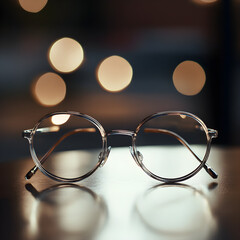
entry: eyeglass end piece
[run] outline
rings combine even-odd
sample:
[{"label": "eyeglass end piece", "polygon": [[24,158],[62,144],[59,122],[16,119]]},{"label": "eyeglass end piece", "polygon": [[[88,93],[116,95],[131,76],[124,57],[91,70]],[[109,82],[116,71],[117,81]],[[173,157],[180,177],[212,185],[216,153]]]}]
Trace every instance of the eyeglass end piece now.
[{"label": "eyeglass end piece", "polygon": [[217,138],[218,136],[218,131],[213,129],[210,129],[209,127],[208,132],[211,138]]},{"label": "eyeglass end piece", "polygon": [[31,172],[33,171],[29,171],[25,176],[26,181],[27,180],[31,179],[31,177],[35,174]]},{"label": "eyeglass end piece", "polygon": [[218,174],[211,168],[208,168],[207,171],[209,174],[213,179],[217,179],[218,178]]},{"label": "eyeglass end piece", "polygon": [[27,180],[31,179],[31,178],[36,172],[38,168],[36,167],[38,166],[34,166],[25,176],[26,181]]},{"label": "eyeglass end piece", "polygon": [[25,129],[22,133],[22,137],[29,140],[31,138],[31,134],[32,130],[30,129],[26,130]]}]

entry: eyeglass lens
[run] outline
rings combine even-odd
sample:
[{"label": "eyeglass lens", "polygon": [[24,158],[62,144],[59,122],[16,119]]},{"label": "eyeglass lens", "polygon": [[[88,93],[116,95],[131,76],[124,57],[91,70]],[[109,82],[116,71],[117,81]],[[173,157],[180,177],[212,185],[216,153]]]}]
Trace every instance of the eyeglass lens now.
[{"label": "eyeglass lens", "polygon": [[91,122],[86,119],[79,116],[59,114],[52,116],[41,121],[33,137],[33,144],[34,150],[38,159],[45,170],[59,177],[66,178],[75,178],[80,177],[88,173],[96,167],[99,161],[99,157],[102,147],[102,137],[97,127]]},{"label": "eyeglass lens", "polygon": [[[190,173],[196,169],[204,158],[207,148],[207,138],[206,133],[200,123],[190,116],[183,114],[178,114],[176,115],[161,115],[151,119],[143,124],[137,134],[136,141],[136,149],[141,153],[141,157],[140,161],[149,172],[163,178],[175,178],[182,177]],[[197,161],[196,155],[199,159]]]}]

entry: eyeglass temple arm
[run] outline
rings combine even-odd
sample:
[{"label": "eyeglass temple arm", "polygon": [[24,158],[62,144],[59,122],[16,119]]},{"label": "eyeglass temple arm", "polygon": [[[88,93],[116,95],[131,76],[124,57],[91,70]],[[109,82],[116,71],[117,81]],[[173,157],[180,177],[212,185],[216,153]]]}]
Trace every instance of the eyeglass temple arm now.
[{"label": "eyeglass temple arm", "polygon": [[[96,132],[96,129],[94,128],[78,128],[80,129],[75,129],[72,131],[66,133],[62,136],[59,139],[48,151],[41,159],[40,162],[42,164],[46,161],[49,156],[58,145],[65,139],[70,136],[80,132]],[[25,176],[25,179],[29,180],[36,172],[37,172],[38,168],[35,164],[35,166],[29,170]],[[45,130],[44,132],[46,132]]]},{"label": "eyeglass temple arm", "polygon": [[[180,136],[178,134],[168,130],[164,129],[146,128],[145,127],[144,132],[151,133],[162,133],[168,135],[169,135],[175,138],[190,151],[199,162],[202,163],[202,160],[198,158],[198,157],[193,151],[187,142]],[[203,166],[203,167],[210,176],[215,179],[219,176],[218,175],[206,162]]]},{"label": "eyeglass temple arm", "polygon": [[[46,127],[37,129],[36,132],[39,133],[45,133],[54,132],[58,132],[60,128],[59,126],[53,126],[49,127]],[[22,137],[28,139],[32,138],[31,137],[31,134],[33,130],[34,129],[26,129],[28,130],[24,130],[22,133]]]}]

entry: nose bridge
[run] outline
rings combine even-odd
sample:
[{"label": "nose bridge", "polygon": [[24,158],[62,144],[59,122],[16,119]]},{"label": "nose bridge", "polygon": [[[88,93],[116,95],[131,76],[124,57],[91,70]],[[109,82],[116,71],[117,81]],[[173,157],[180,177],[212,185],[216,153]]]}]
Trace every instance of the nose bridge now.
[{"label": "nose bridge", "polygon": [[108,135],[107,136],[117,135],[128,136],[133,137],[135,133],[135,132],[128,130],[112,130],[106,134]]}]

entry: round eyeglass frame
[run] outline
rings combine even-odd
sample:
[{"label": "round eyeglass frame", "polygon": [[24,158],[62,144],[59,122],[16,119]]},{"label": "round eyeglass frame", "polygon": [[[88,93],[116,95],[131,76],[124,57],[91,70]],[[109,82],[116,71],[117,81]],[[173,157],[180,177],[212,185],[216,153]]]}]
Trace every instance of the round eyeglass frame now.
[{"label": "round eyeglass frame", "polygon": [[[164,112],[159,112],[151,115],[142,120],[137,127],[135,132],[135,136],[133,139],[133,149],[135,150],[136,160],[139,164],[139,165],[143,170],[146,173],[151,177],[157,180],[167,183],[172,183],[184,181],[190,178],[199,172],[203,167],[206,163],[210,153],[211,146],[212,136],[210,136],[208,129],[205,124],[200,118],[193,114],[188,112],[180,111],[168,111]],[[136,150],[137,148],[135,142],[136,144],[137,135],[143,125],[147,122],[155,118],[157,118],[163,116],[179,116],[182,115],[189,117],[193,119],[200,124],[204,131],[206,135],[206,141],[207,139],[206,145],[206,149],[205,154],[201,163],[198,165],[199,166],[189,173],[181,177],[173,178],[169,178],[161,177],[153,173],[145,167],[143,163],[140,164],[139,161],[140,161],[138,157],[137,156]]]}]

